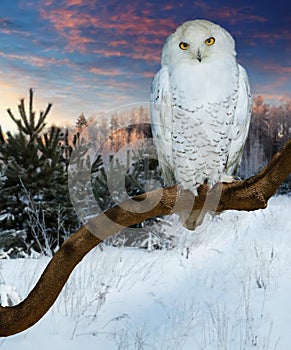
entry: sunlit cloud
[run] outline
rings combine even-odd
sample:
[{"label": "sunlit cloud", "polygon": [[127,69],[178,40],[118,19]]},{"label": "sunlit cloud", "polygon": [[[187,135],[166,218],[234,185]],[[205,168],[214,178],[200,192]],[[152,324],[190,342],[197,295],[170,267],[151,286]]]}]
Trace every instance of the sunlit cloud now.
[{"label": "sunlit cloud", "polygon": [[1,34],[18,36],[22,37],[26,37],[27,38],[31,36],[31,33],[29,32],[17,30],[9,28],[5,27],[7,26],[1,27],[1,22],[0,24],[0,32]]},{"label": "sunlit cloud", "polygon": [[[169,19],[153,18],[142,15],[137,15],[133,7],[124,8],[122,12],[117,14],[111,13],[105,7],[102,9],[103,13],[98,16],[89,12],[84,12],[80,13],[78,6],[74,7],[71,1],[65,1],[65,8],[40,8],[40,13],[42,18],[50,21],[59,34],[63,36],[67,41],[66,49],[71,52],[77,51],[84,52],[92,52],[96,46],[95,51],[104,52],[105,56],[129,56],[135,59],[148,58],[150,54],[155,52],[151,48],[152,45],[161,44],[171,31],[175,29],[177,25]],[[128,40],[120,39],[121,36],[128,36]],[[147,44],[143,46],[138,46],[139,41]],[[111,51],[110,48],[117,48]]]},{"label": "sunlit cloud", "polygon": [[145,47],[144,52],[136,52],[134,53],[130,51],[128,52],[123,51],[119,50],[112,50],[107,48],[105,49],[97,49],[93,50],[93,53],[98,54],[105,57],[124,57],[133,59],[138,60],[156,62],[156,63],[160,62],[160,59],[161,49],[153,52],[146,48]]},{"label": "sunlit cloud", "polygon": [[124,74],[123,72],[122,72],[118,69],[113,69],[107,70],[100,68],[92,67],[89,71],[94,74],[98,75],[107,76],[111,76],[115,77]]},{"label": "sunlit cloud", "polygon": [[[272,71],[281,74],[291,74],[291,66],[272,65],[271,65],[265,65],[264,64],[263,69],[267,71]],[[289,79],[290,81],[290,77],[288,78],[287,76],[285,77],[287,81]]]},{"label": "sunlit cloud", "polygon": [[263,94],[284,96],[289,93],[286,92],[278,94],[272,92],[285,87],[287,92],[287,88],[286,85],[289,81],[288,77],[284,76],[278,76],[270,81],[262,83],[255,83],[254,86],[254,90],[256,94]]},{"label": "sunlit cloud", "polygon": [[135,82],[116,81],[118,80],[108,79],[106,81],[106,86],[107,86],[113,90],[117,90],[121,89],[121,91],[123,91],[129,89],[129,88],[132,89],[132,90],[137,88],[137,84],[133,83]]},{"label": "sunlit cloud", "polygon": [[60,59],[43,57],[39,57],[27,55],[13,54],[8,54],[4,52],[0,52],[0,57],[3,57],[10,60],[16,60],[24,62],[32,66],[40,68],[46,67],[50,65],[54,65],[58,66],[63,65],[67,65],[65,66],[71,65],[70,61],[67,59]]},{"label": "sunlit cloud", "polygon": [[146,78],[153,78],[156,73],[157,72],[146,71],[141,74]]}]

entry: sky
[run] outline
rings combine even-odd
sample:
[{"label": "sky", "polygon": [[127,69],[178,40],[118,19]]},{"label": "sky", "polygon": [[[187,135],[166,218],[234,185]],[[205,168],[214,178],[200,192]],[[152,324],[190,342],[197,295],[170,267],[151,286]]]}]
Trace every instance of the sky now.
[{"label": "sky", "polygon": [[44,109],[49,101],[54,104],[48,121],[62,125],[66,123],[73,124],[82,112],[87,117],[132,103],[140,103],[149,101],[151,81],[160,67],[160,56],[164,41],[179,25],[188,20],[202,18],[218,23],[230,32],[236,41],[237,59],[248,71],[253,95],[263,95],[266,101],[275,104],[282,100],[291,98],[291,32],[290,28],[291,16],[291,4],[288,0],[271,2],[264,0],[217,0],[203,1],[177,0],[161,1],[107,0],[0,0],[0,123],[4,130],[13,127],[5,110],[9,107],[17,114],[17,104],[20,98],[27,98],[29,87],[34,89],[37,110]]}]

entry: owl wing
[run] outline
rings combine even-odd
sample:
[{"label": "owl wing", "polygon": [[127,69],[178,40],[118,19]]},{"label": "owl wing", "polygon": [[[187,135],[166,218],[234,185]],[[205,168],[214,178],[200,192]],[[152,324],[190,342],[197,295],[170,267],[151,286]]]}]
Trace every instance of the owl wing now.
[{"label": "owl wing", "polygon": [[172,139],[171,138],[172,132],[171,128],[172,124],[172,118],[171,97],[169,85],[169,75],[167,67],[162,67],[160,71],[156,75],[153,80],[151,91],[151,124],[154,143],[156,148],[160,166],[166,181],[168,185],[173,184],[173,172],[169,169],[173,168]]},{"label": "owl wing", "polygon": [[245,70],[242,66],[238,65],[239,71],[239,84],[238,99],[235,113],[234,118],[231,139],[232,139],[227,163],[226,168],[226,172],[231,175],[235,173],[240,165],[244,147],[247,137],[250,123],[251,115],[251,108],[252,102],[249,83],[247,74]]}]

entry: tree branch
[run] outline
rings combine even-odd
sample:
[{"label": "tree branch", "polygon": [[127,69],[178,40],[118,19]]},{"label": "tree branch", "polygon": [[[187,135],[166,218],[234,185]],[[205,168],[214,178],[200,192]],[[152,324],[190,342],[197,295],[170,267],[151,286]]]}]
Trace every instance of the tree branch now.
[{"label": "tree branch", "polygon": [[[186,190],[179,192],[176,186],[160,189],[140,195],[131,200],[109,209],[91,220],[67,240],[51,260],[40,279],[25,300],[19,304],[12,307],[0,307],[0,337],[9,336],[21,332],[35,324],[52,306],[74,268],[92,248],[101,243],[103,239],[116,233],[123,227],[130,226],[159,215],[167,215],[187,210],[209,210],[219,212],[230,209],[251,211],[265,208],[269,199],[291,171],[291,139],[272,159],[268,165],[257,175],[243,181],[238,181],[228,184],[217,184],[210,190],[205,186],[199,187],[199,195],[194,198],[193,194]],[[151,208],[145,211],[145,207]]]}]

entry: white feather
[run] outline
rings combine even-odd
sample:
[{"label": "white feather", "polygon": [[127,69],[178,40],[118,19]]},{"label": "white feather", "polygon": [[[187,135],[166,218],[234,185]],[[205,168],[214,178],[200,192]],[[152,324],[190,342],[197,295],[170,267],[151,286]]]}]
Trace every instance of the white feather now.
[{"label": "white feather", "polygon": [[227,165],[227,174],[234,174],[238,169],[239,165],[240,165],[244,147],[248,134],[251,117],[252,98],[251,96],[250,87],[247,74],[244,68],[240,65],[238,65],[239,69],[239,91],[238,100],[234,117],[232,137],[228,160]]},{"label": "white feather", "polygon": [[167,67],[163,67],[156,75],[152,83],[151,100],[151,124],[154,142],[156,147],[159,163],[166,181],[168,185],[172,183],[172,173],[169,168],[173,169],[174,168],[172,153],[172,116],[171,99],[169,87],[169,76]]},{"label": "white feather", "polygon": [[[151,114],[153,137],[157,150],[158,155],[166,180],[171,182],[171,172],[166,168],[165,163],[170,167],[179,186],[190,190],[197,196],[197,189],[206,179],[211,186],[222,179],[225,173],[232,174],[239,165],[250,122],[250,113],[251,105],[250,90],[247,75],[244,69],[236,63],[234,41],[228,32],[219,26],[204,20],[188,21],[166,40],[162,55],[162,67],[153,80],[151,95]],[[209,47],[205,44],[205,40],[210,37],[215,37],[215,45]],[[180,42],[186,42],[190,45],[188,50],[182,50],[178,47]],[[201,55],[201,61],[196,58]]]}]

